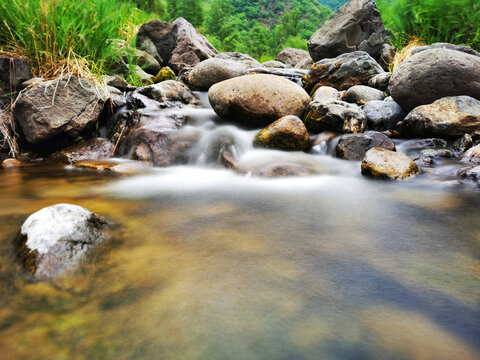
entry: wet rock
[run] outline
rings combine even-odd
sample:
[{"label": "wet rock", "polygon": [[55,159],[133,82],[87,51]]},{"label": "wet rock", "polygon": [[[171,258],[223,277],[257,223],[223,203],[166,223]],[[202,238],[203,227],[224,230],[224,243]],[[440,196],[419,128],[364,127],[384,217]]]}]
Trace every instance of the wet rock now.
[{"label": "wet rock", "polygon": [[437,148],[433,149],[424,149],[420,151],[418,159],[419,159],[421,163],[427,165],[431,165],[434,163],[434,159],[445,158],[453,158],[453,153],[448,149]]},{"label": "wet rock", "polygon": [[369,132],[371,133],[357,134],[353,134],[343,135],[339,140],[335,150],[336,157],[348,160],[362,160],[368,150],[375,147],[395,151],[395,145],[392,140],[382,133],[376,132]]},{"label": "wet rock", "polygon": [[0,82],[6,84],[8,89],[12,89],[12,91],[18,91],[23,88],[22,83],[30,79],[31,79],[31,69],[29,61],[26,59],[20,58],[16,58],[4,55],[0,55]]},{"label": "wet rock", "polygon": [[465,163],[480,164],[480,144],[478,144],[465,152],[461,159],[461,161]]},{"label": "wet rock", "polygon": [[403,144],[408,150],[419,150],[427,148],[443,148],[447,147],[447,143],[445,140],[436,138],[429,138],[425,139],[413,140],[408,141]]},{"label": "wet rock", "polygon": [[87,254],[87,252],[102,243],[106,238],[105,228],[107,223],[104,218],[79,206],[67,204],[56,204],[42,209],[28,217],[22,226],[15,242],[17,258],[22,265],[24,271],[31,274],[37,279],[44,279],[53,278],[77,267]]},{"label": "wet rock", "polygon": [[383,92],[377,89],[363,85],[357,85],[348,89],[344,100],[351,103],[355,103],[359,105],[364,105],[370,101],[377,100],[382,100],[386,97]]},{"label": "wet rock", "polygon": [[164,105],[163,108],[175,107],[173,102],[165,102],[161,103],[135,91],[126,98],[127,102],[128,108],[132,110],[145,109],[158,109],[162,108],[162,104]]},{"label": "wet rock", "polygon": [[389,87],[390,93],[396,102],[403,108],[408,111],[418,106],[432,103],[437,100],[445,97],[467,95],[480,100],[480,57],[458,51],[439,48],[422,51],[408,58],[396,69],[391,78]]},{"label": "wet rock", "polygon": [[458,176],[464,179],[468,179],[480,184],[480,166],[476,166],[474,167],[460,170],[458,174]]},{"label": "wet rock", "polygon": [[336,100],[329,100],[327,101],[313,101],[309,103],[306,109],[304,121],[306,126],[309,131],[319,132],[324,131],[333,131],[338,133],[349,132],[359,133],[364,131],[366,127],[367,119],[364,112],[358,105]]},{"label": "wet rock", "polygon": [[294,68],[299,69],[306,70],[310,70],[314,63],[314,62],[310,57],[300,61],[296,64]]},{"label": "wet rock", "polygon": [[142,172],[150,169],[150,165],[140,161],[128,161],[122,160],[122,162],[115,161],[109,160],[82,160],[72,164],[73,167],[79,169],[88,169],[98,171],[105,171],[114,173],[125,174],[132,174]]},{"label": "wet rock", "polygon": [[369,55],[365,52],[361,51],[354,52],[340,55],[335,58],[329,58],[318,61],[312,67],[308,74],[302,80],[304,88],[309,92],[317,86],[330,86],[340,90],[346,90],[355,85],[368,85],[369,80],[373,77],[384,72],[380,65]]},{"label": "wet rock", "polygon": [[143,95],[160,103],[177,102],[187,104],[195,102],[197,98],[193,93],[186,85],[174,80],[169,80],[136,89],[136,93]]},{"label": "wet rock", "polygon": [[230,60],[226,60],[217,58],[213,58],[202,61],[198,64],[188,73],[187,78],[188,84],[199,90],[208,90],[213,85],[219,82],[232,78],[248,74],[247,68],[244,64]]},{"label": "wet rock", "polygon": [[337,56],[346,53],[357,51],[364,51],[371,55],[375,59],[380,60],[382,55],[383,45],[388,42],[389,34],[385,29],[379,12],[374,2],[370,0],[353,0],[342,7],[327,20],[321,28],[314,33],[308,42],[308,49],[313,60],[316,61]]},{"label": "wet rock", "polygon": [[214,57],[219,53],[208,41],[204,36],[197,32],[189,22],[182,18],[178,18],[172,23],[161,22],[158,20],[153,20],[141,26],[137,36],[137,47],[150,52],[152,56],[159,55],[163,60],[164,64],[168,64],[173,69],[178,72],[187,66],[194,66],[203,60]]},{"label": "wet rock", "polygon": [[210,103],[215,111],[221,118],[233,120],[248,126],[265,126],[285,115],[289,115],[302,116],[304,110],[310,99],[308,95],[300,86],[280,77],[271,75],[256,74],[243,76],[227,80],[216,84],[211,87],[208,93]]},{"label": "wet rock", "polygon": [[319,134],[315,136],[311,137],[311,148],[309,152],[309,153],[318,154],[327,154],[329,145],[336,136],[336,134],[335,133],[326,131]]},{"label": "wet rock", "polygon": [[380,148],[373,148],[368,150],[361,164],[361,169],[362,175],[383,179],[405,179],[409,177],[417,175],[419,172],[418,166],[407,156],[403,154]]},{"label": "wet rock", "polygon": [[98,139],[92,139],[62,150],[50,155],[49,160],[62,163],[69,164],[83,160],[97,160],[108,159],[113,156],[114,144],[109,140],[97,138]]},{"label": "wet rock", "polygon": [[104,101],[96,90],[95,86],[90,81],[72,76],[66,75],[57,79],[43,82],[28,89],[19,96],[13,110],[13,114],[16,121],[20,126],[27,141],[32,144],[42,143],[56,136],[73,139],[81,135],[86,131],[94,127],[103,108]]},{"label": "wet rock", "polygon": [[372,77],[368,82],[368,86],[378,89],[385,92],[389,90],[388,89],[392,73],[388,72],[384,72],[384,73],[379,74]]},{"label": "wet rock", "polygon": [[406,114],[400,106],[396,102],[387,100],[381,101],[375,100],[369,102],[365,105],[363,109],[368,120],[367,124],[369,129],[382,131],[384,130],[393,129],[397,123],[401,121],[405,118]]},{"label": "wet rock", "polygon": [[267,61],[261,64],[261,66],[268,68],[283,68],[281,69],[287,68],[287,65],[279,61],[271,60],[269,61]]},{"label": "wet rock", "polygon": [[466,133],[472,135],[480,135],[480,101],[468,96],[457,96],[455,97],[448,97],[440,99],[431,104],[419,106],[412,110],[403,121],[402,130],[405,136],[412,137],[429,137],[431,136],[445,138],[459,137]]},{"label": "wet rock", "polygon": [[254,151],[249,152],[246,156],[242,157],[235,170],[240,173],[250,176],[263,177],[300,177],[331,173],[328,169],[312,159],[312,157],[303,153],[274,151],[273,149],[267,156],[261,153]]},{"label": "wet rock", "polygon": [[292,69],[270,68],[261,67],[259,68],[249,68],[248,70],[250,74],[262,74],[273,75],[277,76],[282,77],[296,83],[301,86],[302,78],[307,73],[303,70],[297,69]]},{"label": "wet rock", "polygon": [[466,151],[473,146],[473,141],[472,137],[468,134],[464,134],[464,136],[456,141],[452,144],[452,148],[457,156],[461,155]]},{"label": "wet rock", "polygon": [[13,158],[7,158],[1,162],[1,167],[7,169],[18,168],[22,168],[35,166],[35,163],[31,163],[23,161]]},{"label": "wet rock", "polygon": [[280,62],[290,67],[295,67],[300,61],[307,60],[312,60],[308,52],[304,50],[293,48],[285,48],[278,54],[275,60]]},{"label": "wet rock", "polygon": [[223,53],[219,53],[216,57],[216,58],[234,61],[240,63],[244,65],[248,68],[256,68],[261,67],[261,64],[255,59],[249,55],[238,52],[225,52]]},{"label": "wet rock", "polygon": [[447,43],[437,42],[439,43],[434,43],[429,45],[417,47],[413,49],[412,54],[413,55],[414,55],[423,51],[434,49],[447,49],[451,50],[460,51],[471,55],[478,56],[480,57],[480,53],[479,53],[469,46],[450,44],[452,43]]},{"label": "wet rock", "polygon": [[320,86],[315,92],[312,97],[312,101],[319,101],[325,103],[330,103],[336,101],[341,101],[341,96],[339,91],[334,88],[327,86]]},{"label": "wet rock", "polygon": [[109,76],[107,75],[103,77],[104,83],[109,86],[116,88],[123,92],[132,91],[136,89],[135,87],[129,84],[122,78],[118,76]]},{"label": "wet rock", "polygon": [[255,146],[285,150],[305,150],[309,145],[309,136],[306,128],[301,119],[296,116],[290,115],[281,118],[269,125],[258,133],[255,137],[253,142]]}]

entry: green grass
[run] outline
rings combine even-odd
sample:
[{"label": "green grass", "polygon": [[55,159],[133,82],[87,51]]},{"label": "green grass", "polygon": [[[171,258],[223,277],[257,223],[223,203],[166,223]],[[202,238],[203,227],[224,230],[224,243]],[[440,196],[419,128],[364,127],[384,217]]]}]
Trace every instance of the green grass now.
[{"label": "green grass", "polygon": [[396,36],[396,45],[400,46],[406,43],[410,37],[417,37],[427,43],[442,42],[469,45],[480,51],[480,1],[475,0],[378,0],[376,2],[384,22],[386,26],[393,30]]},{"label": "green grass", "polygon": [[89,69],[94,73],[103,73],[108,71],[109,63],[116,53],[113,47],[109,42],[113,39],[123,39],[131,43],[134,38],[136,31],[135,27],[149,20],[149,16],[145,13],[138,10],[133,2],[122,0],[0,0],[0,47],[4,50],[20,54],[32,60],[35,74],[40,75],[49,74],[69,59],[74,67],[74,59],[81,59],[85,60]]}]

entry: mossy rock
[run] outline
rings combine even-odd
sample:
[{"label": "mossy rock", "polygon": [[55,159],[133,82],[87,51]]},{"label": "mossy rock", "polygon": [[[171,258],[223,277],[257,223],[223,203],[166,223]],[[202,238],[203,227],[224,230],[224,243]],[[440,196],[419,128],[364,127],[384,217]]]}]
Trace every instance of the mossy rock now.
[{"label": "mossy rock", "polygon": [[153,76],[152,81],[153,84],[159,83],[168,80],[175,80],[176,77],[174,72],[168,67],[163,67],[158,73],[157,75]]}]

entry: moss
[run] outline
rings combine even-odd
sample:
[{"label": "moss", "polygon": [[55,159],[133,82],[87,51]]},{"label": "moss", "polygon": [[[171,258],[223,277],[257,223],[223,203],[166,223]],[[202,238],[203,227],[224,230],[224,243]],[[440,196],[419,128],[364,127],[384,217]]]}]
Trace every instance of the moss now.
[{"label": "moss", "polygon": [[159,83],[168,80],[175,80],[175,73],[168,67],[163,67],[158,73],[157,75],[152,78],[152,83]]}]

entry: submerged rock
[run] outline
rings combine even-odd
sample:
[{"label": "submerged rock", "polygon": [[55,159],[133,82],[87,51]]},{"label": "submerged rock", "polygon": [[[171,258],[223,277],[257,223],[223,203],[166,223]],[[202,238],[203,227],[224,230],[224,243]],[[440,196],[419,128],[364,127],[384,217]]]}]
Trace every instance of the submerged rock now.
[{"label": "submerged rock", "polygon": [[52,161],[68,164],[83,160],[97,160],[108,159],[113,156],[114,145],[110,140],[97,138],[98,139],[92,139],[54,153],[48,159]]},{"label": "submerged rock", "polygon": [[478,184],[480,184],[480,165],[474,167],[460,170],[458,174],[461,178],[466,179],[472,180]]},{"label": "submerged rock", "polygon": [[352,0],[342,7],[328,19],[322,27],[314,33],[308,42],[308,47],[311,57],[316,61],[326,58],[334,57],[342,54],[359,50],[367,52],[375,59],[380,59],[382,54],[383,45],[388,42],[388,33],[385,29],[379,12],[374,2],[370,0]]},{"label": "submerged rock", "polygon": [[466,133],[472,135],[480,135],[480,101],[468,96],[457,96],[455,97],[448,97],[440,99],[431,104],[419,106],[412,110],[403,121],[402,127],[402,131],[405,136],[412,137],[437,137],[448,138],[459,137]]},{"label": "submerged rock", "polygon": [[21,128],[26,140],[31,144],[38,144],[57,136],[74,139],[83,134],[87,130],[93,128],[97,122],[103,107],[104,100],[96,90],[96,86],[86,79],[81,79],[75,76],[64,75],[60,78],[39,83],[23,92],[18,98],[13,110],[14,118]]},{"label": "submerged rock", "polygon": [[445,97],[466,95],[480,100],[480,57],[458,51],[439,48],[419,52],[406,60],[396,69],[391,78],[389,88],[391,95],[398,104],[408,111],[418,106],[428,104]]},{"label": "submerged rock", "polygon": [[22,226],[15,242],[17,258],[22,265],[24,271],[31,274],[37,279],[45,279],[52,278],[69,270],[74,270],[85,257],[88,251],[105,241],[106,237],[105,229],[106,223],[104,218],[80,206],[67,204],[58,204],[44,208],[28,217]]},{"label": "submerged rock", "polygon": [[373,148],[368,150],[361,164],[361,169],[362,175],[383,179],[404,179],[419,174],[418,165],[407,156],[403,154],[380,148]]},{"label": "submerged rock", "polygon": [[310,71],[302,80],[304,88],[309,92],[316,87],[321,86],[330,86],[340,90],[346,90],[355,85],[368,85],[369,80],[373,77],[384,72],[380,65],[369,55],[365,52],[361,51],[355,51],[355,52],[343,54],[333,58],[329,58],[318,61],[312,66]]},{"label": "submerged rock", "polygon": [[461,159],[462,162],[467,163],[480,164],[480,144],[478,144],[465,152]]},{"label": "submerged rock", "polygon": [[308,94],[299,86],[290,81],[277,76],[260,74],[242,76],[227,80],[216,84],[211,87],[208,93],[209,100],[214,110],[222,119],[235,121],[248,126],[265,126],[269,124],[283,116],[290,115],[301,117],[306,106],[310,100]]},{"label": "submerged rock", "polygon": [[288,48],[283,49],[277,56],[275,60],[281,62],[290,67],[294,67],[299,63],[302,61],[307,60],[312,60],[308,52],[308,51],[303,50],[294,48],[286,47]]},{"label": "submerged rock", "polygon": [[385,99],[385,94],[381,91],[377,89],[368,86],[362,85],[357,85],[348,89],[345,96],[344,100],[351,103],[355,103],[359,105],[363,105],[371,101],[376,100],[380,100],[380,101]]},{"label": "submerged rock", "polygon": [[369,132],[371,133],[357,134],[353,134],[343,135],[339,140],[335,150],[336,157],[348,160],[362,160],[368,150],[375,147],[395,151],[395,145],[392,140],[382,133],[376,132]]},{"label": "submerged rock", "polygon": [[188,74],[186,79],[188,84],[199,90],[208,90],[213,85],[219,82],[232,78],[248,74],[247,68],[243,63],[217,58],[211,58],[203,61],[196,65]]},{"label": "submerged rock", "polygon": [[296,116],[290,115],[281,118],[269,125],[258,133],[255,137],[253,142],[255,146],[285,150],[305,150],[309,145],[309,136],[306,128],[301,119]]}]

